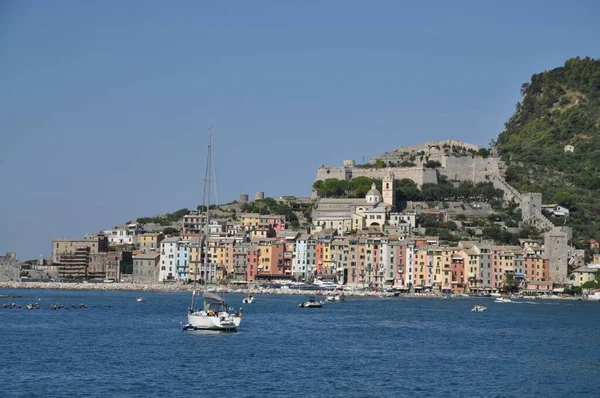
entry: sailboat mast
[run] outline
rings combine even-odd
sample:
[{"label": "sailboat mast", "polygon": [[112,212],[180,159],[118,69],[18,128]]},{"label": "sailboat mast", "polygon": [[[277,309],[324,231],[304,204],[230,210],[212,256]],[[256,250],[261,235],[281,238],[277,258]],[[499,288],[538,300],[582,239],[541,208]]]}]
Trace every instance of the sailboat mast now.
[{"label": "sailboat mast", "polygon": [[203,204],[206,208],[205,213],[205,223],[204,246],[203,266],[204,270],[204,290],[206,290],[207,281],[208,277],[208,250],[209,246],[208,241],[209,232],[210,210],[210,181],[211,163],[212,141],[212,127],[209,130],[209,142],[207,152],[206,166],[205,173],[204,181],[203,200]]}]

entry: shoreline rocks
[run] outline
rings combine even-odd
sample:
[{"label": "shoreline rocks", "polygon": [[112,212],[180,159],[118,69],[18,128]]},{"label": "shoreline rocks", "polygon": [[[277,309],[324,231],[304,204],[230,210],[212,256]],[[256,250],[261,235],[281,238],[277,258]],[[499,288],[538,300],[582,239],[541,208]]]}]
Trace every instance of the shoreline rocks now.
[{"label": "shoreline rocks", "polygon": [[[203,291],[202,286],[178,283],[150,284],[122,283],[93,283],[43,282],[13,282],[0,282],[0,289],[44,289],[67,290],[90,290],[152,292],[190,292],[194,290]],[[281,288],[257,288],[252,290],[253,295],[265,294],[311,296],[327,296],[334,293],[330,290],[300,290],[283,287]],[[394,294],[387,292],[344,290],[344,295],[348,296],[377,297],[384,297],[395,298]],[[214,285],[209,285],[206,291],[229,294],[247,294],[247,289],[243,288]],[[523,300],[556,300],[589,301],[584,297],[535,296],[529,297],[525,296],[518,299]],[[402,293],[397,297],[434,298],[442,298],[446,295],[435,293]],[[483,297],[470,297],[458,296],[451,299],[480,299]]]}]

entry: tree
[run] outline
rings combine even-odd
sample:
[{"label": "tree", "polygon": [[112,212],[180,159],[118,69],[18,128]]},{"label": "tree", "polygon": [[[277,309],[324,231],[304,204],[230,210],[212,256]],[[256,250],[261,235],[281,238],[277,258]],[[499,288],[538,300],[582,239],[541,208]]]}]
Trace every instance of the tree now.
[{"label": "tree", "polygon": [[502,290],[508,293],[512,293],[518,291],[518,289],[519,283],[514,274],[508,272],[505,276],[502,286]]},{"label": "tree", "polygon": [[165,235],[174,236],[178,236],[180,235],[180,231],[177,229],[172,227],[168,227],[162,230]]},{"label": "tree", "polygon": [[574,196],[567,192],[561,191],[562,192],[557,192],[552,198],[552,202],[566,207],[572,207],[572,206],[574,202]]}]

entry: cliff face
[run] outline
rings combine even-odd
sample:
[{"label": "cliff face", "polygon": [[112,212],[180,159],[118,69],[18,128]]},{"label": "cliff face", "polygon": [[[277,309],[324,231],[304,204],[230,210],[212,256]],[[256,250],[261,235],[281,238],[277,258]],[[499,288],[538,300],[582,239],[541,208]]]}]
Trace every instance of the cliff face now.
[{"label": "cliff face", "polygon": [[531,81],[521,85],[522,101],[517,103],[515,113],[505,125],[505,131],[498,136],[497,145],[500,153],[507,162],[517,162],[512,169],[508,170],[508,179],[518,188],[527,186],[543,188],[542,184],[558,187],[565,185],[590,190],[600,189],[600,164],[597,160],[600,153],[600,60],[574,58],[567,61],[564,66],[532,76]]},{"label": "cliff face", "polygon": [[597,239],[600,235],[600,141],[600,61],[588,58],[571,58],[561,67],[533,75],[530,81],[521,86],[522,101],[517,104],[515,113],[505,125],[505,130],[497,138],[497,149],[508,166],[505,173],[507,182],[522,192],[541,192],[545,203],[560,204],[570,209],[570,216],[565,219],[553,219],[555,224],[571,226],[573,230],[574,243],[581,248],[589,248],[589,239]]}]

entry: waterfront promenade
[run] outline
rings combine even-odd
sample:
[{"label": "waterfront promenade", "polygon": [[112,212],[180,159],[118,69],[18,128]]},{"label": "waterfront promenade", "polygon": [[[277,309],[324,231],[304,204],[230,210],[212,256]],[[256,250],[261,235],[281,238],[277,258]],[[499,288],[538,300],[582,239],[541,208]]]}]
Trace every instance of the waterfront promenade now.
[{"label": "waterfront promenade", "polygon": [[[45,289],[68,290],[90,290],[156,292],[189,292],[193,290],[202,291],[203,287],[199,285],[175,283],[153,284],[121,283],[94,283],[42,282],[16,282],[0,282],[0,289]],[[252,294],[296,295],[307,296],[316,295],[325,296],[333,294],[331,290],[307,290],[291,289],[286,287],[278,288],[271,288],[257,287],[252,289]],[[370,297],[394,297],[394,294],[388,292],[345,289],[343,294],[347,296]],[[228,294],[247,294],[246,288],[217,285],[208,285],[207,290],[213,292]],[[519,296],[518,299],[542,299],[580,301],[586,301],[586,297],[546,295],[538,296]],[[401,293],[398,297],[433,298],[444,298],[444,294],[434,293]],[[452,299],[480,299],[480,296],[452,295]]]}]

